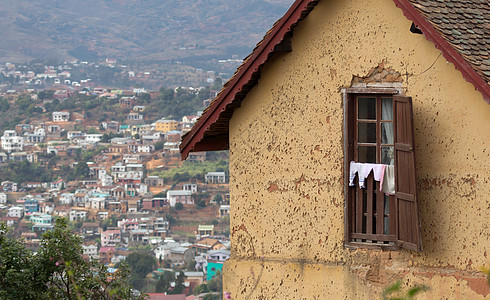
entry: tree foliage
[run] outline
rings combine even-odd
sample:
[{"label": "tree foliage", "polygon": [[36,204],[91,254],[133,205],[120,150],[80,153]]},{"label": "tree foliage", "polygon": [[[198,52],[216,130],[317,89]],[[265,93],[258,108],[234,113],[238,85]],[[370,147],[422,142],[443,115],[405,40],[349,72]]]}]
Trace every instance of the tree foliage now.
[{"label": "tree foliage", "polygon": [[53,180],[53,173],[51,169],[47,169],[43,167],[36,163],[31,163],[26,160],[19,162],[9,161],[8,165],[1,170],[0,177],[3,180],[8,180],[20,183],[27,182],[48,182]]},{"label": "tree foliage", "polygon": [[174,279],[174,273],[169,271],[164,271],[164,272],[160,277],[156,285],[156,292],[159,293],[167,293],[170,291],[171,283]]},{"label": "tree foliage", "polygon": [[175,285],[171,292],[168,293],[170,294],[181,294],[184,292],[185,286],[184,287],[185,276],[183,271],[181,271],[177,277],[175,283]]},{"label": "tree foliage", "polygon": [[131,283],[136,289],[141,290],[144,288],[144,281],[146,277],[149,273],[153,271],[157,264],[157,261],[154,255],[150,252],[142,251],[134,252],[128,255],[126,259],[132,274]]},{"label": "tree foliage", "polygon": [[158,111],[160,115],[171,116],[176,119],[179,119],[186,115],[195,115],[196,111],[203,108],[203,100],[210,98],[210,92],[209,88],[205,88],[197,93],[186,89],[178,88],[177,90],[161,88],[159,97],[154,101],[150,102],[150,106],[149,110],[154,111]]},{"label": "tree foliage", "polygon": [[66,219],[57,219],[54,229],[44,234],[38,251],[35,255],[27,249],[23,243],[15,239],[7,237],[7,231],[4,224],[0,224],[0,299],[7,299],[137,299],[143,299],[143,296],[135,294],[129,283],[130,274],[126,265],[122,265],[117,272],[110,274],[105,267],[94,261],[88,261],[82,258],[81,238],[73,234],[67,227]]},{"label": "tree foliage", "polygon": [[182,203],[179,202],[175,204],[175,209],[178,210],[182,210],[184,207]]}]

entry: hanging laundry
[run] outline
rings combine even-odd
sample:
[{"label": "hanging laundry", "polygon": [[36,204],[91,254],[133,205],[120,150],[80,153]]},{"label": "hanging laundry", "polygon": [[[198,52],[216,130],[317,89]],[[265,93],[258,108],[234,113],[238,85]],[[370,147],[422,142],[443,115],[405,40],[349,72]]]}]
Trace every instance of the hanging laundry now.
[{"label": "hanging laundry", "polygon": [[356,186],[354,181],[357,173],[360,188],[365,188],[366,179],[372,171],[374,176],[374,179],[379,182],[383,192],[387,194],[394,194],[394,166],[392,165],[379,164],[365,163],[359,163],[352,161],[350,162],[349,179],[349,186]]},{"label": "hanging laundry", "polygon": [[380,186],[382,186],[381,190],[386,194],[389,195],[394,195],[395,193],[395,173],[394,166],[392,165],[387,165],[385,169],[385,171],[384,180],[382,184],[380,182]]}]

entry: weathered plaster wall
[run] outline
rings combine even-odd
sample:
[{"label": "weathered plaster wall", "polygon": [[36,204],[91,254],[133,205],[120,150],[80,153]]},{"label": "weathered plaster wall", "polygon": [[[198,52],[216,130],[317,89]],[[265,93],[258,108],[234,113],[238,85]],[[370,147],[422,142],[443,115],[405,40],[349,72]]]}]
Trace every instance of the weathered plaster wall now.
[{"label": "weathered plaster wall", "polygon": [[[425,283],[433,288],[424,298],[433,299],[442,297],[468,299],[484,298],[489,292],[479,268],[488,263],[488,228],[490,177],[490,107],[457,70],[442,57],[437,49],[421,35],[412,34],[409,30],[411,24],[391,0],[323,0],[295,30],[292,53],[278,55],[263,69],[261,79],[234,114],[230,123],[230,167],[232,258],[225,264],[225,289],[231,292],[233,299],[360,299],[379,295],[383,288],[397,279],[403,279],[406,284]],[[344,248],[343,141],[343,109],[340,88],[349,86],[356,75],[358,83],[383,61],[395,81],[402,83],[407,95],[413,96],[416,140],[416,154],[424,251],[417,253],[409,251],[351,250]]]}]

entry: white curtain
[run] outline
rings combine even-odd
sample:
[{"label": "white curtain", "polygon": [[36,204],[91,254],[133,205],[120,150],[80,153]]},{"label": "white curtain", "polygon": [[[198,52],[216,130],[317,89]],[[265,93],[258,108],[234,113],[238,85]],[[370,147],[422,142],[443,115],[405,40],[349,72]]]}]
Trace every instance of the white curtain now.
[{"label": "white curtain", "polygon": [[[393,120],[393,101],[390,99],[383,99],[382,104],[382,120]],[[393,123],[385,123],[384,122],[385,126],[382,125],[384,129],[382,132],[383,136],[382,137],[382,141],[387,141],[391,144],[393,143],[394,125]],[[390,165],[394,165],[394,156],[392,147],[387,148],[385,147],[382,151],[382,162]]]}]

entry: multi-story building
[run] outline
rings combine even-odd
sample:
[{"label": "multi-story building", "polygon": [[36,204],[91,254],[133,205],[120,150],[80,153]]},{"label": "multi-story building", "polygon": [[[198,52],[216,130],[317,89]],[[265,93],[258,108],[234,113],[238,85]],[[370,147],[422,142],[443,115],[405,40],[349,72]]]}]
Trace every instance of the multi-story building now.
[{"label": "multi-story building", "polygon": [[178,122],[174,120],[158,120],[155,124],[155,130],[161,132],[167,132],[177,130],[179,127],[179,122]]},{"label": "multi-story building", "polygon": [[90,259],[95,259],[99,258],[98,251],[98,249],[96,245],[82,245],[83,255],[87,256]]},{"label": "multi-story building", "polygon": [[170,206],[174,207],[176,203],[187,204],[193,204],[192,196],[192,192],[191,191],[183,190],[171,190],[167,191],[167,200]]},{"label": "multi-story building", "polygon": [[74,222],[86,220],[88,212],[84,210],[80,210],[72,209],[69,214],[69,220],[72,222]]},{"label": "multi-story building", "polygon": [[225,183],[226,181],[226,176],[225,172],[208,172],[205,176],[205,182],[208,183]]},{"label": "multi-story building", "polygon": [[48,225],[52,223],[52,216],[48,214],[40,213],[32,213],[29,218],[30,222],[34,223],[35,224],[43,224]]},{"label": "multi-story building", "polygon": [[13,206],[9,208],[7,213],[7,217],[9,217],[22,218],[24,214],[24,208],[19,206]]},{"label": "multi-story building", "polygon": [[5,130],[4,133],[5,134],[1,137],[1,141],[2,149],[7,152],[18,152],[23,151],[24,141],[24,137],[20,136],[19,137],[15,131],[16,130]]},{"label": "multi-story building", "polygon": [[45,133],[45,129],[41,128],[38,129],[32,133],[25,133],[24,136],[26,142],[33,143],[40,143],[44,142],[46,134]]},{"label": "multi-story building", "polygon": [[101,243],[102,247],[113,247],[120,243],[121,241],[121,231],[119,230],[106,230],[101,233]]},{"label": "multi-story building", "polygon": [[55,122],[61,122],[65,121],[65,122],[70,120],[70,112],[67,112],[63,111],[61,112],[53,112],[52,115],[52,121]]}]

